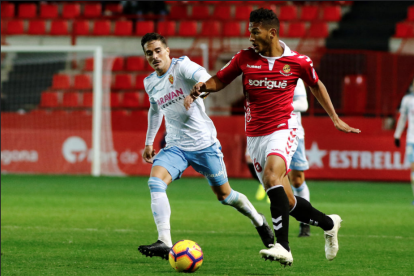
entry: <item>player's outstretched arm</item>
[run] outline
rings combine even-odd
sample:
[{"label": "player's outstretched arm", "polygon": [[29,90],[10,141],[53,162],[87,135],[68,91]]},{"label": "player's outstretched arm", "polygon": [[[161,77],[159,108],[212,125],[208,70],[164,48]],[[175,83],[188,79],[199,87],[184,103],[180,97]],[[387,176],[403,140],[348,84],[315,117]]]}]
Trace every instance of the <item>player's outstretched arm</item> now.
[{"label": "player's outstretched arm", "polygon": [[[205,82],[199,82],[193,86],[193,87],[190,92],[190,95],[186,97],[184,101],[184,105],[187,110],[189,110],[191,105],[199,96],[203,97],[203,95],[207,96],[209,93],[213,92],[217,92],[221,90],[228,85],[220,81],[216,75],[215,75],[209,79]],[[203,92],[207,92],[206,94],[202,94]]]},{"label": "player's outstretched arm", "polygon": [[332,120],[336,128],[341,131],[348,133],[358,133],[362,132],[358,129],[351,127],[339,118],[335,111],[335,110],[331,101],[328,93],[323,83],[319,80],[317,84],[315,86],[311,86],[310,89],[313,94],[328,114]]}]

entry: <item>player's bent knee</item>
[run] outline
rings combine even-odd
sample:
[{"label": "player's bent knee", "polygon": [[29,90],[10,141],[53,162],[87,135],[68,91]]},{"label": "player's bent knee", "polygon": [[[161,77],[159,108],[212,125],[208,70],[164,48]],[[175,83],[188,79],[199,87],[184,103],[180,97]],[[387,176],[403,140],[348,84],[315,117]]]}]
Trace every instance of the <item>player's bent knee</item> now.
[{"label": "player's bent knee", "polygon": [[159,178],[157,177],[150,177],[148,181],[148,185],[151,193],[156,192],[163,192],[165,193],[167,188],[167,184]]}]

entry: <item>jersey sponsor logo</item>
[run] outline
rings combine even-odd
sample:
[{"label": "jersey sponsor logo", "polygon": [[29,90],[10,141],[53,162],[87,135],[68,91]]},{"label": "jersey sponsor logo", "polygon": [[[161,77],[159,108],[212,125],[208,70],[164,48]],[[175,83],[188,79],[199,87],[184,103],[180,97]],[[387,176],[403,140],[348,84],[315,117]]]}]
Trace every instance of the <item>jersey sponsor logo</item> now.
[{"label": "jersey sponsor logo", "polygon": [[287,81],[285,80],[281,81],[277,81],[267,80],[267,78],[263,79],[265,80],[253,80],[249,79],[249,85],[258,87],[259,86],[264,86],[268,89],[278,88],[282,88],[283,89],[287,87]]},{"label": "jersey sponsor logo", "polygon": [[174,77],[171,75],[169,75],[169,80],[172,85],[174,81]]},{"label": "jersey sponsor logo", "polygon": [[251,65],[247,64],[247,68],[250,68],[261,69],[261,65]]},{"label": "jersey sponsor logo", "polygon": [[180,100],[184,99],[184,94],[182,90],[182,88],[178,89],[180,90],[171,91],[173,92],[168,93],[162,97],[157,100],[157,105],[163,108],[164,108]]},{"label": "jersey sponsor logo", "polygon": [[279,71],[282,75],[287,76],[289,76],[293,74],[289,72],[291,71],[291,69],[290,65],[286,64],[287,65],[284,65],[283,69],[283,73],[282,70]]}]

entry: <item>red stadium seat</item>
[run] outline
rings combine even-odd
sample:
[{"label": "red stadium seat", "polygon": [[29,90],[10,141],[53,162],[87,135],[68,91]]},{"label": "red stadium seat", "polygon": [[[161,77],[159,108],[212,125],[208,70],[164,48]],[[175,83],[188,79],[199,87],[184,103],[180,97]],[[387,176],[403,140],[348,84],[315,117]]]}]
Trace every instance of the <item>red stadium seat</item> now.
[{"label": "red stadium seat", "polygon": [[68,22],[66,21],[59,20],[57,21],[52,21],[51,24],[50,34],[53,35],[67,35],[69,34],[68,27]]},{"label": "red stadium seat", "polygon": [[329,35],[328,26],[326,22],[315,22],[314,24],[313,22],[309,28],[309,37],[314,38],[325,38]]},{"label": "red stadium seat", "polygon": [[198,6],[193,6],[192,10],[192,14],[191,14],[190,18],[196,20],[204,20],[209,18],[210,17],[209,13],[209,9],[208,6],[202,5],[196,5]]},{"label": "red stadium seat", "polygon": [[201,32],[201,36],[213,37],[218,36],[219,36],[221,32],[220,25],[219,21],[205,21],[202,23]]},{"label": "red stadium seat", "polygon": [[157,31],[160,34],[164,36],[174,36],[176,33],[176,25],[175,21],[160,21],[162,22],[158,22]]},{"label": "red stadium seat", "polygon": [[326,6],[322,8],[322,19],[325,21],[333,21],[335,22],[340,21],[341,17],[341,8],[338,6]]},{"label": "red stadium seat", "polygon": [[144,81],[144,80],[147,76],[145,73],[145,75],[143,74],[139,74],[135,76],[135,88],[141,90],[145,90]]},{"label": "red stadium seat", "polygon": [[144,71],[145,69],[145,65],[146,61],[144,57],[138,56],[131,56],[126,58],[126,70],[129,71]]},{"label": "red stadium seat", "polygon": [[192,56],[194,57],[189,57],[189,59],[195,63],[196,63],[201,66],[204,66],[203,61],[203,57],[201,56]]},{"label": "red stadium seat", "polygon": [[54,76],[53,74],[52,89],[69,89],[71,86],[70,76],[66,74],[55,74]]},{"label": "red stadium seat", "polygon": [[83,93],[82,96],[83,96],[82,103],[82,107],[88,108],[92,108],[93,106],[93,93],[89,92],[87,93]]},{"label": "red stadium seat", "polygon": [[128,36],[132,35],[132,21],[116,21],[115,26],[114,35],[121,36]]},{"label": "red stadium seat", "polygon": [[30,21],[29,24],[28,34],[35,35],[44,35],[46,32],[46,25],[44,20],[32,20],[34,21]]},{"label": "red stadium seat", "polygon": [[119,74],[115,75],[115,80],[114,82],[113,89],[119,90],[123,90],[132,89],[132,76],[129,74]]},{"label": "red stadium seat", "polygon": [[241,29],[240,22],[236,21],[232,22],[225,22],[223,25],[223,36],[226,37],[237,37],[241,36]]},{"label": "red stadium seat", "polygon": [[230,6],[226,5],[216,5],[213,14],[213,18],[219,20],[227,20],[231,18],[231,13]]},{"label": "red stadium seat", "polygon": [[280,7],[279,12],[279,17],[278,15],[279,20],[284,21],[293,21],[297,19],[297,7],[293,5],[288,5]]},{"label": "red stadium seat", "polygon": [[409,22],[400,22],[396,24],[396,29],[395,34],[394,36],[398,38],[405,38],[414,37],[414,24]]},{"label": "red stadium seat", "polygon": [[175,6],[171,6],[170,12],[168,16],[168,19],[171,20],[179,20],[188,18],[187,9],[187,5],[173,5]]},{"label": "red stadium seat", "polygon": [[79,105],[79,93],[73,92],[67,92],[63,94],[63,98],[62,105],[64,107],[78,107]]},{"label": "red stadium seat", "polygon": [[112,67],[112,71],[123,71],[124,69],[124,58],[122,57],[116,57],[113,62]]},{"label": "red stadium seat", "polygon": [[121,14],[123,10],[123,8],[121,4],[112,3],[114,4],[112,4],[110,3],[105,5],[105,12],[110,12],[114,14]]},{"label": "red stadium seat", "polygon": [[304,22],[293,22],[295,23],[290,23],[288,29],[287,34],[284,36],[289,37],[296,37],[301,38],[299,37],[304,37],[306,32],[305,30],[305,26]]},{"label": "red stadium seat", "polygon": [[100,3],[92,4],[91,2],[90,4],[86,4],[84,5],[83,16],[90,18],[96,18],[101,16],[102,12],[102,7]]},{"label": "red stadium seat", "polygon": [[57,107],[59,103],[58,98],[58,92],[43,92],[42,91],[41,96],[40,106],[44,108],[50,108]]},{"label": "red stadium seat", "polygon": [[150,33],[155,31],[154,24],[154,22],[152,21],[138,21],[136,24],[136,29],[135,34],[139,36],[142,36],[146,34],[146,33]]},{"label": "red stadium seat", "polygon": [[12,3],[5,2],[1,2],[1,17],[2,19],[9,18],[13,18],[15,15],[15,5]]},{"label": "red stadium seat", "polygon": [[367,83],[365,75],[347,75],[344,79],[344,83],[343,87],[342,96],[343,112],[347,115],[361,115],[365,112],[366,108],[367,100]]},{"label": "red stadium seat", "polygon": [[93,27],[93,35],[110,35],[111,23],[109,20],[97,20],[99,21],[95,21]]},{"label": "red stadium seat", "polygon": [[25,4],[20,4],[18,8],[18,17],[21,18],[35,18],[37,15],[37,8],[36,4],[29,4],[23,3]]},{"label": "red stadium seat", "polygon": [[87,71],[93,71],[94,69],[94,59],[92,58],[86,58],[84,66],[84,70]]},{"label": "red stadium seat", "polygon": [[125,108],[137,108],[140,106],[139,93],[137,92],[126,92],[124,94],[121,106]]},{"label": "red stadium seat", "polygon": [[269,9],[276,13],[277,9],[276,11],[276,6],[272,4],[264,4],[259,6],[266,9]]},{"label": "red stadium seat", "polygon": [[181,21],[180,23],[178,35],[180,36],[189,37],[196,36],[197,32],[197,22],[195,21]]},{"label": "red stadium seat", "polygon": [[76,36],[77,35],[89,35],[90,31],[89,21],[85,20],[76,20],[78,21],[74,21],[73,26],[73,30]]},{"label": "red stadium seat", "polygon": [[111,93],[110,96],[110,101],[111,107],[120,107],[120,104],[119,93]]},{"label": "red stadium seat", "polygon": [[11,20],[7,22],[7,34],[12,35],[16,35],[23,34],[24,32],[24,25],[22,20]]},{"label": "red stadium seat", "polygon": [[66,19],[72,19],[76,18],[80,16],[80,5],[76,3],[64,3],[63,6],[62,17]]},{"label": "red stadium seat", "polygon": [[414,6],[412,6],[408,8],[407,20],[410,21],[414,21]]},{"label": "red stadium seat", "polygon": [[303,6],[301,9],[301,13],[300,20],[303,21],[310,21],[317,20],[319,16],[319,7],[317,6],[311,5],[313,6]]},{"label": "red stadium seat", "polygon": [[238,20],[248,21],[250,16],[251,11],[253,10],[251,6],[236,6],[235,15],[235,19]]},{"label": "red stadium seat", "polygon": [[40,7],[40,17],[46,19],[53,19],[58,18],[59,14],[58,13],[58,6],[54,4],[41,4]]},{"label": "red stadium seat", "polygon": [[218,4],[219,3],[223,1],[201,1],[203,4],[214,5]]},{"label": "red stadium seat", "polygon": [[74,83],[73,88],[77,90],[79,90],[92,89],[92,85],[91,76],[88,74],[76,74],[74,78]]},{"label": "red stadium seat", "polygon": [[150,103],[149,97],[147,93],[146,92],[142,93],[144,94],[143,101],[141,102],[141,106],[139,107],[145,108],[149,108],[151,104]]}]

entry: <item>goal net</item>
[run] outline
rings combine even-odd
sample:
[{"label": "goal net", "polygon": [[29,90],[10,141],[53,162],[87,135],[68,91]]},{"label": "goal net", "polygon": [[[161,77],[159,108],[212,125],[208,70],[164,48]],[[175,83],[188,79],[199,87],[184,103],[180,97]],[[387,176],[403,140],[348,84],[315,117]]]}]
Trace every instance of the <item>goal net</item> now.
[{"label": "goal net", "polygon": [[111,124],[111,70],[115,57],[103,56],[102,48],[98,46],[1,46],[1,173],[81,174],[104,175],[121,175],[124,173],[119,169],[117,155],[114,147]]}]

